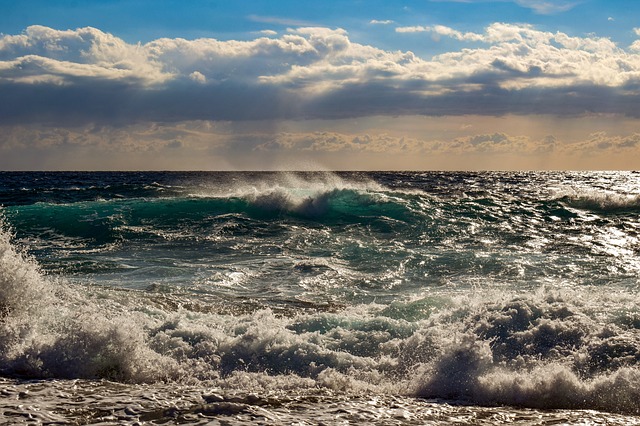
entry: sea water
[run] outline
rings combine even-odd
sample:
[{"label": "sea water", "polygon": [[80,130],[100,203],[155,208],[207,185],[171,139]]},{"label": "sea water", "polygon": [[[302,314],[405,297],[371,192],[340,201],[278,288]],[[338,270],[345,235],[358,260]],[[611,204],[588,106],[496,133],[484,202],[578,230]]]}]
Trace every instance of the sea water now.
[{"label": "sea water", "polygon": [[631,172],[411,173],[24,173],[0,173],[0,418],[3,423],[208,424],[640,424],[640,174]]}]

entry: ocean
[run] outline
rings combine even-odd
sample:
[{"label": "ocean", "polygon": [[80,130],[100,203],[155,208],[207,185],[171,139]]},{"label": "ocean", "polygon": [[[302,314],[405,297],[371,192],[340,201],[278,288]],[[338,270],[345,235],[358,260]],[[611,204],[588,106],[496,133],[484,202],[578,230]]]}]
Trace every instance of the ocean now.
[{"label": "ocean", "polygon": [[0,176],[0,418],[1,424],[326,424],[435,425],[444,424],[640,424],[640,174],[633,172],[444,172],[292,173],[242,172],[2,172]]}]

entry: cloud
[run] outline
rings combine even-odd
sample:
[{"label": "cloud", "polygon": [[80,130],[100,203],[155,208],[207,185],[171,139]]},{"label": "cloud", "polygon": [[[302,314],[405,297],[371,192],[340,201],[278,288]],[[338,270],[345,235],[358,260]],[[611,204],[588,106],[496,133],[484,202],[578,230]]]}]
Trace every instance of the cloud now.
[{"label": "cloud", "polygon": [[[570,141],[540,132],[538,136],[526,135],[515,132],[480,132],[463,135],[447,133],[432,136],[419,132],[411,133],[401,129],[382,131],[375,124],[359,132],[328,130],[336,127],[330,123],[316,125],[316,131],[292,130],[275,132],[264,122],[239,123],[204,121],[188,121],[177,123],[143,123],[115,126],[89,124],[77,127],[53,127],[45,125],[0,125],[0,166],[4,169],[67,169],[71,168],[94,169],[115,169],[147,167],[160,169],[211,168],[257,167],[282,166],[277,159],[301,159],[324,162],[331,168],[402,167],[427,168],[441,167],[457,169],[463,165],[467,168],[533,168],[584,167],[617,168],[622,164],[632,168],[637,164],[640,133],[616,134],[585,131],[584,135]],[[423,118],[415,117],[416,122],[422,122]],[[447,122],[452,117],[438,119]]]},{"label": "cloud", "polygon": [[[640,52],[640,40],[636,40],[631,44],[629,48],[631,51]],[[634,28],[633,31],[636,36],[640,36],[640,28]]]},{"label": "cloud", "polygon": [[201,121],[170,124],[152,123],[144,123],[121,126],[95,125],[91,124],[77,127],[55,127],[43,125],[32,125],[0,126],[0,167],[5,170],[70,170],[138,170],[142,166],[147,169],[169,170],[192,169],[204,170],[213,169],[232,169],[226,159],[215,153],[224,151],[228,136],[216,129],[213,123]]},{"label": "cloud", "polygon": [[[139,153],[160,151],[169,148],[181,147],[192,151],[215,150],[221,153],[237,152],[279,153],[283,152],[308,153],[326,153],[436,155],[505,154],[513,153],[524,154],[537,154],[551,152],[559,145],[553,135],[537,140],[522,135],[516,136],[501,132],[444,138],[431,138],[411,136],[397,132],[393,134],[372,130],[353,133],[323,130],[305,131],[272,132],[269,128],[258,125],[237,127],[226,124],[207,121],[192,121],[173,124],[153,123],[132,124],[122,127],[98,125],[87,125],[69,128],[53,128],[46,126],[0,126],[0,152],[19,149],[27,150],[32,149],[40,150],[89,148],[106,153]],[[612,141],[602,132],[590,136],[592,144],[608,142],[616,146],[631,146],[629,141],[638,140],[639,136],[635,135]]]},{"label": "cloud", "polygon": [[512,2],[524,8],[532,9],[535,13],[547,15],[565,12],[572,9],[581,3],[581,1],[555,0],[430,0],[433,1],[452,2],[459,3],[479,3],[502,2]]},{"label": "cloud", "polygon": [[427,26],[407,26],[403,27],[399,27],[395,29],[396,32],[401,33],[412,33],[427,32],[431,31],[431,27]]},{"label": "cloud", "polygon": [[108,80],[126,82],[139,85],[151,85],[165,82],[173,78],[174,74],[162,70],[162,66],[150,58],[148,52],[142,46],[128,44],[114,36],[89,27],[72,30],[61,31],[41,26],[32,26],[27,28],[24,34],[13,36],[9,35],[0,37],[0,81],[9,82],[51,82],[59,84],[68,84],[80,78],[91,80],[104,81]]},{"label": "cloud", "polygon": [[494,23],[480,33],[465,32],[439,25],[412,29],[476,44],[474,48],[466,48],[423,59],[408,51],[390,51],[352,41],[345,30],[313,27],[291,29],[277,37],[261,37],[245,41],[204,38],[193,40],[162,38],[143,44],[129,44],[114,36],[93,28],[60,31],[40,26],[29,27],[23,34],[0,36],[0,123],[54,123],[60,125],[79,126],[89,123],[116,125],[144,122],[175,122],[187,120],[255,120],[319,118],[323,119],[380,115],[467,115],[540,114],[579,115],[587,113],[612,113],[638,116],[637,98],[640,93],[640,56],[635,51],[638,41],[626,51],[607,38],[570,36],[564,33],[541,31],[530,25]]},{"label": "cloud", "polygon": [[[348,134],[324,131],[309,133],[282,133],[266,136],[264,142],[257,144],[254,149],[260,151],[289,151],[294,150],[300,152],[330,152],[383,154],[390,155],[396,154],[441,156],[446,155],[503,154],[543,154],[552,152],[556,148],[557,142],[553,136],[549,136],[541,140],[533,140],[525,136],[512,136],[504,133],[482,134],[445,140],[437,140],[421,139],[413,137],[389,135],[385,133],[377,134]],[[252,140],[260,140],[254,136]]]},{"label": "cloud", "polygon": [[517,4],[523,7],[532,9],[535,12],[539,14],[545,14],[545,15],[558,13],[567,11],[575,7],[579,3],[574,1],[558,0],[514,0]]},{"label": "cloud", "polygon": [[273,24],[284,26],[290,26],[294,27],[301,26],[309,26],[314,25],[307,21],[288,18],[281,17],[265,16],[252,14],[247,16],[250,21],[262,23]]},{"label": "cloud", "polygon": [[72,148],[87,147],[97,148],[105,152],[146,152],[156,150],[164,146],[161,142],[167,141],[175,146],[175,142],[185,138],[190,139],[197,138],[201,133],[193,122],[170,126],[153,123],[148,123],[143,125],[132,125],[122,128],[109,126],[89,125],[67,128],[43,126],[3,126],[0,138],[0,151],[11,149],[48,149],[66,147]]},{"label": "cloud", "polygon": [[564,149],[585,155],[592,156],[598,156],[604,153],[617,153],[633,151],[634,153],[640,146],[640,134],[636,133],[629,135],[619,136],[610,136],[605,132],[597,132],[590,135],[588,139],[570,146]]},{"label": "cloud", "polygon": [[401,33],[408,33],[429,32],[436,36],[444,36],[456,39],[462,41],[485,41],[485,37],[479,34],[473,33],[471,32],[463,33],[446,26],[440,25],[434,26],[418,26],[400,27],[396,28],[396,32]]},{"label": "cloud", "polygon": [[395,21],[391,20],[378,20],[374,19],[369,22],[369,23],[375,25],[389,25],[395,23]]},{"label": "cloud", "polygon": [[206,83],[206,78],[203,74],[198,71],[195,71],[188,75],[194,81],[201,83]]}]

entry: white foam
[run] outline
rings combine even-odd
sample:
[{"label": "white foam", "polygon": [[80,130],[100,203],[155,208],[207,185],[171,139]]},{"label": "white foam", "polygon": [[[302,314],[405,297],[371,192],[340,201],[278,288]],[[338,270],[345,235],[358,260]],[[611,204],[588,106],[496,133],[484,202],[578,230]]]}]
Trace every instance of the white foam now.
[{"label": "white foam", "polygon": [[609,211],[616,212],[614,211],[634,210],[640,208],[640,194],[599,189],[595,188],[574,188],[556,191],[555,196],[561,199],[566,198],[569,202],[569,206],[581,209],[593,210],[606,212]]},{"label": "white foam", "polygon": [[3,311],[0,326],[0,354],[5,372],[36,377],[74,377],[97,378],[106,377],[127,381],[155,381],[170,374],[172,361],[159,356],[148,348],[145,342],[145,335],[135,312],[124,312],[120,314],[101,307],[98,301],[90,300],[82,291],[63,282],[43,275],[34,260],[15,248],[11,243],[11,236],[3,223],[0,232],[0,305]]},{"label": "white foam", "polygon": [[219,386],[234,384],[248,391],[256,387],[278,392],[293,386],[307,389],[320,387],[337,392],[371,393],[462,400],[478,404],[506,404],[542,408],[587,408],[636,413],[640,412],[640,337],[634,321],[637,316],[637,296],[631,292],[612,293],[606,289],[584,288],[513,293],[504,289],[484,290],[452,297],[450,293],[435,294],[433,288],[427,297],[436,297],[431,314],[418,320],[385,317],[386,306],[373,304],[338,308],[333,313],[310,310],[306,313],[249,308],[237,312],[224,305],[199,305],[187,296],[106,289],[89,286],[76,286],[42,275],[35,262],[12,245],[10,232],[0,230],[0,354],[4,375],[25,375],[37,378],[105,378],[126,382],[152,382],[213,383]]}]

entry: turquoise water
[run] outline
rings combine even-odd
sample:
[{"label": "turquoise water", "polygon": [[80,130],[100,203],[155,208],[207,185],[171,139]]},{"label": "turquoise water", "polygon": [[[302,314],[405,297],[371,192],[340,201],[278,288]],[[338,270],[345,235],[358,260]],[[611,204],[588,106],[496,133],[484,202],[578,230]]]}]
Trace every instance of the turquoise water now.
[{"label": "turquoise water", "polygon": [[[0,242],[0,352],[4,411],[18,418],[31,415],[43,421],[107,422],[166,421],[197,423],[213,419],[235,422],[341,422],[494,424],[538,418],[547,421],[637,423],[640,412],[640,313],[638,308],[640,207],[640,175],[631,172],[413,173],[0,173],[0,202],[3,220]],[[79,409],[74,400],[98,407]]]}]

